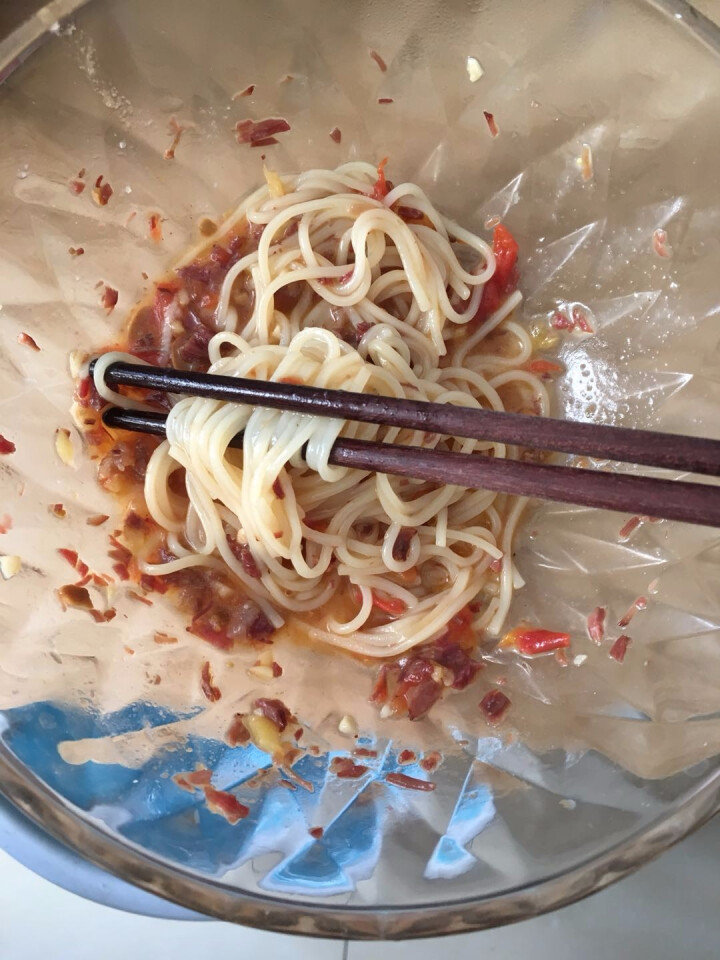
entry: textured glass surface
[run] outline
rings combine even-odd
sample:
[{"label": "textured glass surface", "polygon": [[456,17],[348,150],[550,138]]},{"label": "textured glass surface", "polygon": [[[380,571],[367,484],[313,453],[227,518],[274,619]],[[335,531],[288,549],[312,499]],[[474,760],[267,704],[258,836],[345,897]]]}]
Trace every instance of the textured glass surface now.
[{"label": "textured glass surface", "polygon": [[[17,444],[17,453],[0,459],[0,501],[13,526],[0,536],[1,553],[22,557],[21,573],[0,585],[0,788],[44,824],[109,869],[188,905],[238,921],[325,935],[420,936],[519,919],[599,888],[672,842],[716,807],[720,748],[720,543],[716,530],[647,522],[622,539],[626,516],[560,506],[537,506],[528,516],[515,559],[528,585],[518,593],[510,622],[525,617],[572,633],[571,663],[517,661],[501,653],[476,685],[420,723],[381,722],[366,701],[372,672],[347,660],[309,650],[277,649],[284,676],[268,687],[246,675],[251,656],[210,652],[160,599],[148,608],[116,588],[117,619],[99,627],[84,613],[61,612],[53,589],[74,577],[56,549],[74,547],[93,570],[110,571],[106,532],[85,520],[115,507],[97,486],[70,417],[69,351],[110,342],[128,309],[180,251],[196,240],[200,217],[220,215],[261,178],[261,152],[235,142],[236,121],[283,115],[293,128],[265,153],[280,172],[388,155],[392,179],[417,180],[447,213],[478,231],[500,216],[520,239],[524,323],[580,305],[596,334],[559,338],[558,414],[720,437],[720,353],[718,346],[720,232],[720,72],[713,30],[684,6],[569,1],[553,4],[445,2],[217,2],[210,5],[98,0],[57,26],[0,89],[0,339],[0,432]],[[270,761],[256,748],[230,750],[219,739],[230,715],[264,694],[288,702],[322,752],[296,764],[314,792],[253,779]],[[212,768],[216,787],[234,790],[252,814],[233,827],[169,778],[200,763]],[[627,629],[634,641],[622,666],[587,638],[586,617],[597,605],[607,606],[609,631],[641,594],[649,600]],[[404,791],[383,781],[403,748],[443,752],[433,793]],[[362,743],[379,751],[361,780],[340,780],[328,773],[329,759],[355,745],[338,732],[338,720],[348,712],[358,720]],[[476,701],[499,676],[506,677],[513,710],[498,731],[482,722]],[[199,687],[200,664],[209,658],[224,698],[209,710]],[[54,449],[56,427],[70,429],[75,462],[64,465]],[[171,117],[187,126],[173,160],[165,160]],[[101,174],[115,191],[106,207],[92,202],[91,184]],[[109,318],[101,308],[99,282],[119,289],[119,304]],[[163,243],[150,240],[148,217],[163,216]],[[152,643],[155,628],[182,638],[173,648]],[[83,167],[89,187],[78,197],[67,186]],[[471,83],[466,58],[477,58],[484,75]],[[500,132],[492,138],[482,111],[493,112]],[[23,331],[36,339],[40,353],[17,341]],[[369,55],[374,48],[388,65],[385,73]],[[64,519],[48,512],[59,501],[68,511]],[[253,97],[232,96],[254,83]]]}]

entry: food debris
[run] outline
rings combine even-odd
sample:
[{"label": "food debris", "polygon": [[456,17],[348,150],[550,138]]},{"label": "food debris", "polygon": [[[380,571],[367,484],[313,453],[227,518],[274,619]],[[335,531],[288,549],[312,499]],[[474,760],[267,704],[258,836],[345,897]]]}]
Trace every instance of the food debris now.
[{"label": "food debris", "polygon": [[100,514],[96,514],[91,516],[86,519],[86,524],[95,527],[99,526],[106,522],[109,518],[109,515]]},{"label": "food debris", "polygon": [[353,716],[345,714],[338,723],[338,729],[341,734],[345,736],[356,736],[358,732],[358,724]]},{"label": "food debris", "polygon": [[[286,192],[285,187],[281,178],[277,172],[270,169],[263,162],[263,173],[270,193],[272,197],[277,198],[284,196]],[[279,477],[275,479],[279,484]],[[281,495],[276,493],[277,496]]]},{"label": "food debris", "polygon": [[76,257],[84,255],[85,251],[83,247],[72,247],[71,245],[68,249],[69,256]]},{"label": "food debris", "polygon": [[397,759],[399,765],[407,765],[416,763],[417,759],[415,752],[409,749],[405,749],[400,752]]},{"label": "food debris", "polygon": [[104,283],[103,286],[103,290],[101,298],[101,303],[109,315],[112,312],[118,301],[119,294],[117,290]]},{"label": "food debris", "polygon": [[493,689],[485,695],[479,705],[487,720],[492,723],[498,723],[511,705],[510,699],[501,691],[497,689]]},{"label": "food debris", "polygon": [[416,778],[400,773],[388,773],[385,778],[385,781],[403,789],[429,792],[435,790],[436,784],[431,781],[427,781]]},{"label": "food debris", "polygon": [[330,131],[329,136],[336,144],[340,144],[342,139],[342,134],[340,128],[336,126]]},{"label": "food debris", "polygon": [[434,772],[440,765],[443,759],[441,754],[437,751],[431,751],[423,756],[423,757],[420,761],[421,768],[427,772]]},{"label": "food debris", "polygon": [[19,344],[26,346],[34,350],[39,352],[41,348],[38,345],[34,338],[28,334],[24,332],[19,334],[17,339]]},{"label": "food debris", "polygon": [[21,557],[16,555],[5,555],[0,557],[0,573],[5,581],[9,580],[13,577],[20,571],[22,564]]},{"label": "food debris", "polygon": [[376,50],[370,50],[369,55],[375,62],[378,66],[381,72],[385,73],[387,70],[387,65],[385,61]]},{"label": "food debris", "polygon": [[234,795],[228,792],[218,790],[209,785],[205,785],[203,790],[208,808],[211,812],[223,816],[231,825],[248,816],[250,811],[248,807],[240,802]]},{"label": "food debris", "polygon": [[111,186],[108,182],[103,182],[105,178],[101,174],[96,180],[92,192],[93,199],[99,206],[104,206],[108,204],[109,200],[113,194],[113,190]]},{"label": "food debris", "polygon": [[283,118],[271,118],[258,121],[247,119],[237,123],[235,128],[238,144],[249,143],[251,147],[269,146],[278,142],[275,135],[289,131],[291,127],[287,120]]},{"label": "food debris", "polygon": [[593,163],[591,147],[587,144],[583,144],[581,155],[578,159],[578,165],[581,171],[582,179],[587,182],[593,179]]},{"label": "food debris", "polygon": [[627,650],[631,642],[631,638],[624,633],[615,640],[610,650],[608,655],[615,660],[620,663],[624,661]]},{"label": "food debris", "polygon": [[242,90],[238,91],[230,98],[234,101],[241,98],[247,97],[252,95],[255,89],[256,85],[255,83],[251,83]]},{"label": "food debris", "polygon": [[172,139],[170,144],[163,154],[165,160],[171,160],[175,158],[175,152],[178,146],[183,133],[187,129],[187,125],[180,125],[174,115],[170,120],[168,126]]},{"label": "food debris", "polygon": [[555,312],[550,319],[550,326],[557,330],[565,330],[571,332],[579,329],[582,333],[592,334],[595,332],[587,316],[587,308],[580,304],[575,303]]},{"label": "food debris", "polygon": [[587,629],[590,639],[597,644],[601,644],[604,638],[604,628],[606,616],[606,609],[598,606],[587,618]]},{"label": "food debris", "polygon": [[640,595],[633,603],[626,613],[619,619],[617,624],[620,628],[624,628],[630,623],[636,612],[644,610],[647,608],[648,602],[646,597]]},{"label": "food debris", "polygon": [[211,702],[216,702],[221,698],[222,694],[218,687],[213,684],[212,678],[211,667],[209,661],[205,661],[202,666],[201,671],[201,689],[206,698]]},{"label": "food debris", "polygon": [[11,441],[6,438],[0,433],[0,454],[5,455],[13,454],[16,450],[16,445]]},{"label": "food debris", "polygon": [[67,516],[67,512],[62,503],[57,503],[49,505],[49,512],[53,515],[58,518],[64,518]]},{"label": "food debris", "polygon": [[351,757],[336,757],[331,760],[330,767],[330,771],[339,778],[344,779],[357,779],[363,776],[369,769],[367,766],[355,763]]},{"label": "food debris", "polygon": [[309,829],[308,832],[312,837],[316,839],[320,839],[323,835],[324,831],[322,827],[317,826]]},{"label": "food debris", "polygon": [[74,178],[76,179],[72,179],[68,182],[68,186],[71,192],[76,195],[79,195],[85,190],[86,184],[84,181],[78,178]]},{"label": "food debris", "polygon": [[469,79],[471,83],[475,83],[481,79],[484,74],[484,71],[482,66],[477,58],[473,56],[468,56],[466,59],[466,68]]},{"label": "food debris", "polygon": [[672,250],[668,243],[668,237],[667,233],[664,229],[658,228],[652,233],[652,243],[655,253],[662,258],[670,258],[672,255]]},{"label": "food debris", "polygon": [[390,104],[394,103],[394,99],[389,97],[382,97],[377,99],[377,103],[382,105],[386,104]]},{"label": "food debris", "polygon": [[179,641],[176,637],[166,634],[162,632],[156,631],[154,634],[153,639],[155,643],[160,645],[173,644],[177,643]]},{"label": "food debris", "polygon": [[246,744],[250,739],[250,734],[244,722],[243,715],[239,713],[236,713],[229,727],[225,734],[225,740],[229,746],[234,747]]},{"label": "food debris", "polygon": [[163,239],[163,235],[161,223],[161,218],[159,213],[152,213],[148,215],[149,233],[150,237],[155,243],[160,243]]},{"label": "food debris", "polygon": [[[70,466],[74,464],[74,455],[70,432],[67,428],[56,428],[55,435],[55,448],[59,457],[64,464]],[[0,453],[4,452],[0,446]]]},{"label": "food debris", "polygon": [[484,110],[483,112],[487,125],[489,131],[492,137],[494,138],[498,136],[500,131],[496,121],[493,113]]}]

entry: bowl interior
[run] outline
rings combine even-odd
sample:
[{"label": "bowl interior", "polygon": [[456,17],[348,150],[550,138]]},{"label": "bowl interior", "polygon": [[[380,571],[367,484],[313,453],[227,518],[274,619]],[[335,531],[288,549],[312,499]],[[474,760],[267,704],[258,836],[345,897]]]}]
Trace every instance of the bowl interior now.
[{"label": "bowl interior", "polygon": [[[573,638],[571,662],[564,670],[554,661],[504,663],[513,702],[512,737],[489,730],[477,717],[477,689],[451,699],[434,718],[415,725],[379,723],[366,702],[371,673],[359,665],[312,650],[284,652],[284,675],[275,689],[331,752],[299,763],[314,792],[248,783],[270,760],[256,749],[231,750],[222,743],[221,713],[207,708],[196,679],[209,652],[189,636],[170,652],[152,643],[153,630],[184,631],[176,613],[158,600],[150,610],[117,589],[117,619],[101,626],[58,605],[54,589],[69,578],[57,548],[75,548],[92,569],[109,570],[107,532],[87,525],[87,517],[115,509],[96,484],[70,416],[69,352],[108,343],[134,301],[196,237],[202,216],[218,217],[262,178],[260,151],[237,143],[232,128],[242,118],[286,117],[292,129],[266,150],[268,164],[287,172],[389,155],[392,178],[418,181],[445,212],[482,233],[489,218],[501,217],[520,240],[523,323],[581,304],[596,332],[559,343],[558,415],[720,437],[716,274],[720,244],[720,67],[714,30],[684,5],[633,0],[608,6],[574,0],[553,4],[433,2],[341,4],[320,0],[196,4],[98,0],[57,25],[0,88],[1,357],[0,431],[18,446],[0,471],[3,509],[12,521],[0,549],[23,560],[20,574],[0,585],[0,769],[13,799],[104,865],[158,892],[231,919],[330,935],[421,935],[512,920],[583,895],[663,848],[713,809],[720,781],[718,536],[716,530],[647,521],[621,536],[629,517],[564,506],[539,505],[528,515],[515,559],[526,581],[511,614],[569,630]],[[211,768],[220,789],[235,788],[252,815],[233,827],[169,779],[199,762]],[[650,601],[633,621],[631,653],[620,665],[587,638],[586,616],[600,604],[615,624],[639,595]],[[444,752],[434,794],[413,794],[382,782],[404,746]],[[340,715],[358,716],[364,743],[378,751],[361,781],[339,781],[328,773],[329,758],[348,747],[336,730]],[[268,691],[253,686],[242,656],[211,655],[230,710]],[[67,187],[81,168],[113,185],[107,207]],[[119,305],[108,318],[98,302],[101,281],[119,289]],[[70,429],[73,463],[61,463],[55,445],[56,428]],[[186,127],[173,160],[165,159],[173,118]],[[150,240],[148,216],[162,215],[164,242]],[[471,83],[466,58],[477,58],[484,75]],[[39,353],[17,342],[23,331],[38,341]],[[483,111],[494,113],[500,134],[492,138]],[[48,508],[63,502],[68,516],[58,519]],[[232,98],[253,83],[253,96]]]}]

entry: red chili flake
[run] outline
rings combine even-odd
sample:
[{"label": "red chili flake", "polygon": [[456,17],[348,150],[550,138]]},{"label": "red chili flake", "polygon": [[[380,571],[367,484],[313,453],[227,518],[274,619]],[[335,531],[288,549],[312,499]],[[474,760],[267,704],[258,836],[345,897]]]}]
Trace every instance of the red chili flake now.
[{"label": "red chili flake", "polygon": [[128,596],[135,601],[140,602],[148,606],[154,606],[153,601],[146,597],[136,591],[128,591]]},{"label": "red chili flake", "polygon": [[69,607],[85,610],[89,612],[94,612],[92,601],[86,588],[71,584],[60,587],[56,592],[64,611]]},{"label": "red chili flake", "polygon": [[352,751],[353,755],[357,757],[375,758],[379,755],[376,750],[363,747],[357,747]]},{"label": "red chili flake", "polygon": [[304,731],[302,727],[298,727],[295,731],[293,735],[294,739],[298,742],[302,737],[304,735]]},{"label": "red chili flake", "polygon": [[14,453],[16,450],[16,445],[11,441],[10,441],[1,434],[0,435],[0,455],[8,455]]},{"label": "red chili flake", "polygon": [[373,606],[391,616],[400,616],[407,611],[407,604],[401,599],[373,589],[371,592],[372,596]]},{"label": "red chili flake", "polygon": [[402,527],[399,532],[393,545],[392,552],[393,559],[399,562],[403,562],[407,560],[411,543],[417,531],[414,527]]},{"label": "red chili flake", "polygon": [[242,713],[236,713],[233,718],[225,734],[225,740],[229,746],[234,747],[248,743],[250,740],[250,734],[245,725]]},{"label": "red chili flake", "polygon": [[154,242],[159,243],[163,241],[163,237],[160,214],[156,213],[151,213],[148,218],[149,228],[149,235]]},{"label": "red chili flake", "polygon": [[68,250],[69,256],[76,257],[84,255],[85,251],[83,247],[69,247]]},{"label": "red chili flake", "polygon": [[593,178],[593,164],[592,151],[589,144],[583,144],[579,164],[583,180],[587,182]]},{"label": "red chili flake", "polygon": [[172,136],[171,142],[169,146],[164,152],[164,159],[170,160],[175,158],[175,151],[178,146],[183,133],[187,126],[180,125],[175,117],[171,117],[169,124],[169,131]]},{"label": "red chili flake", "polygon": [[308,830],[308,832],[312,837],[316,839],[320,839],[323,835],[324,831],[322,827],[316,826],[318,827],[313,827]]},{"label": "red chili flake", "polygon": [[442,761],[442,755],[436,751],[431,751],[423,756],[423,757],[420,761],[421,768],[427,772],[433,772],[438,768]]},{"label": "red chili flake", "polygon": [[394,102],[393,98],[387,97],[382,97],[377,99],[377,103],[383,105],[387,104],[391,104]]},{"label": "red chili flake", "polygon": [[19,334],[17,339],[19,344],[26,346],[34,350],[39,352],[41,348],[38,345],[34,338],[28,334],[24,332]]},{"label": "red chili flake", "polygon": [[273,678],[277,678],[283,675],[283,670],[281,666],[277,662],[273,661],[271,665],[272,672]]},{"label": "red chili flake", "polygon": [[285,118],[267,118],[259,121],[247,120],[237,122],[235,127],[238,143],[249,143],[251,147],[268,146],[278,142],[274,135],[288,131],[292,128]]},{"label": "red chili flake", "polygon": [[295,719],[292,713],[289,709],[280,699],[259,698],[253,702],[253,709],[257,711],[267,718],[276,726],[279,732],[283,732],[289,723]]},{"label": "red chili flake", "polygon": [[67,512],[62,503],[57,503],[51,505],[49,509],[52,514],[59,518],[63,518],[67,516]]},{"label": "red chili flake", "polygon": [[251,96],[255,90],[256,84],[252,83],[242,90],[237,92],[230,98],[234,101],[241,98]]},{"label": "red chili flake", "polygon": [[574,327],[574,322],[561,311],[556,311],[553,315],[550,321],[552,328],[560,330],[572,330]]},{"label": "red chili flake", "polygon": [[99,514],[90,516],[86,520],[86,524],[94,527],[98,527],[104,523],[109,519],[108,515]]},{"label": "red chili flake", "polygon": [[273,492],[278,499],[285,499],[285,493],[279,476],[273,481],[272,488]]},{"label": "red chili flake", "polygon": [[404,749],[398,756],[398,763],[401,765],[406,765],[415,763],[417,760],[417,756],[414,751],[408,749]]},{"label": "red chili flake", "polygon": [[118,291],[106,284],[103,284],[103,291],[101,299],[102,306],[107,310],[108,314],[112,312],[118,301]]},{"label": "red chili flake", "polygon": [[342,139],[342,134],[340,129],[336,125],[329,134],[330,138],[337,144],[340,144]]},{"label": "red chili flake", "polygon": [[370,56],[376,63],[381,71],[381,72],[385,73],[387,70],[387,64],[377,51],[373,50],[368,51]]},{"label": "red chili flake", "polygon": [[561,364],[545,359],[540,358],[528,362],[524,365],[524,369],[530,372],[541,376],[545,378],[555,373],[562,372],[563,368]]},{"label": "red chili flake", "polygon": [[493,689],[485,695],[479,705],[486,717],[491,723],[498,723],[510,705],[510,700],[501,690]]},{"label": "red chili flake", "polygon": [[103,182],[104,178],[102,174],[96,180],[92,192],[93,199],[98,205],[102,206],[106,205],[113,194],[113,190],[111,186],[108,182]]},{"label": "red chili flake", "polygon": [[615,640],[610,650],[608,655],[619,663],[623,662],[628,648],[631,642],[631,638],[628,636],[623,634]]},{"label": "red chili flake", "polygon": [[596,607],[594,611],[587,617],[587,629],[590,639],[597,644],[603,643],[604,635],[604,630],[606,615],[606,609],[602,607]]},{"label": "red chili flake", "polygon": [[618,537],[621,542],[627,540],[637,527],[641,526],[642,520],[642,516],[633,516],[623,525],[619,532]]},{"label": "red chili flake", "polygon": [[356,779],[361,777],[368,771],[368,767],[360,764],[355,764],[351,757],[334,757],[331,762],[330,767],[331,772],[341,779]]},{"label": "red chili flake", "polygon": [[214,702],[220,699],[222,695],[220,690],[213,684],[212,680],[211,667],[209,661],[205,661],[202,666],[201,671],[201,688],[203,693],[209,701]]},{"label": "red chili flake", "polygon": [[69,181],[68,186],[71,192],[76,195],[80,195],[84,190],[86,186],[85,182],[78,178]]},{"label": "red chili flake", "polygon": [[112,565],[112,569],[121,581],[128,581],[130,577],[128,568],[126,564],[119,562]]},{"label": "red chili flake", "polygon": [[240,544],[232,534],[226,534],[228,544],[233,554],[240,562],[246,574],[255,579],[260,579],[262,575],[259,567],[248,544]]},{"label": "red chili flake", "polygon": [[160,645],[173,644],[177,643],[178,641],[176,637],[166,634],[162,632],[155,632],[153,638],[155,643]]},{"label": "red chili flake", "polygon": [[113,608],[109,608],[104,612],[103,616],[104,622],[108,622],[115,618],[117,611]]},{"label": "red chili flake", "polygon": [[172,776],[173,782],[179,787],[184,790],[188,792],[193,793],[195,788],[187,781],[185,774],[176,774]]},{"label": "red chili flake", "polygon": [[617,625],[622,628],[626,627],[630,622],[637,611],[646,609],[647,605],[647,598],[643,597],[638,597],[633,603],[629,609],[621,619],[619,620]]},{"label": "red chili flake", "polygon": [[582,308],[578,306],[574,306],[572,309],[572,320],[575,327],[579,328],[582,332],[590,334],[595,332]]},{"label": "red chili flake", "polygon": [[652,243],[655,253],[662,258],[669,258],[671,255],[671,251],[667,244],[668,237],[666,231],[663,229],[657,228],[652,235]]},{"label": "red chili flake", "polygon": [[542,629],[524,628],[520,627],[511,631],[503,638],[502,646],[514,646],[522,653],[528,655],[536,655],[553,651],[570,646],[570,639],[568,634]]},{"label": "red chili flake", "polygon": [[388,773],[385,778],[387,782],[404,789],[429,792],[435,790],[436,784],[431,781],[427,781],[405,775],[401,773]]},{"label": "red chili flake", "polygon": [[12,517],[7,513],[0,517],[0,534],[5,534],[12,528],[13,524]]},{"label": "red chili flake", "polygon": [[499,129],[497,123],[493,114],[487,111],[482,111],[485,118],[489,132],[493,138],[497,137],[499,133]]},{"label": "red chili flake", "polygon": [[220,791],[206,784],[203,789],[207,805],[211,812],[221,815],[231,824],[235,824],[240,820],[248,816],[250,811],[248,807],[240,802],[234,795],[225,791]]}]

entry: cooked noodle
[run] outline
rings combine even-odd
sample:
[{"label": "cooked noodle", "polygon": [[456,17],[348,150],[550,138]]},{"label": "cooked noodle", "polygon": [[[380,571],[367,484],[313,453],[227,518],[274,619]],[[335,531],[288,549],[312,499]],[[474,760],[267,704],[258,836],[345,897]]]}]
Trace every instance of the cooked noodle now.
[{"label": "cooked noodle", "polygon": [[[176,399],[168,416],[167,438],[152,455],[145,480],[145,497],[151,517],[168,532],[168,545],[176,559],[160,564],[140,558],[140,570],[158,576],[191,566],[213,564],[230,569],[277,627],[288,614],[307,625],[312,637],[372,658],[395,655],[437,636],[456,613],[475,600],[475,625],[497,634],[505,619],[518,576],[511,559],[512,541],[525,501],[484,491],[426,483],[332,466],[327,459],[338,435],[503,457],[517,457],[518,451],[498,444],[187,397]],[[333,171],[316,170],[280,180],[275,173],[230,216],[220,231],[245,221],[263,228],[257,248],[228,269],[219,297],[215,334],[209,344],[210,372],[503,410],[502,391],[512,385],[546,414],[550,403],[543,383],[525,367],[533,349],[528,333],[509,318],[522,298],[515,292],[468,336],[462,328],[477,315],[485,284],[495,272],[495,257],[486,242],[438,213],[419,186],[401,183],[379,201],[369,197],[378,173],[369,163],[348,163]],[[254,292],[253,314],[240,330],[233,298],[237,284]],[[95,368],[95,383],[103,398],[128,405],[128,399],[104,386],[104,367],[122,354],[108,354]],[[514,349],[510,355],[483,350],[483,340],[501,325]],[[186,497],[171,489],[172,473],[185,467]],[[339,323],[349,323],[358,336],[351,345],[336,334]],[[276,301],[284,287],[292,292],[292,306],[284,312]],[[415,221],[407,222],[390,207],[412,205]],[[242,452],[227,446],[237,432],[245,431]],[[379,622],[377,607],[389,614]]]}]

